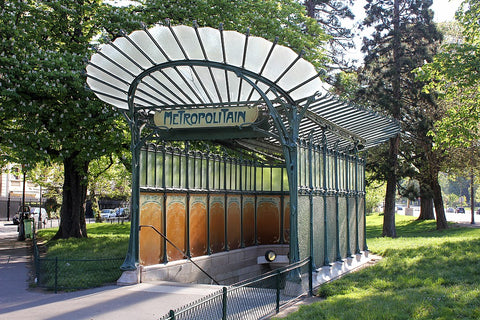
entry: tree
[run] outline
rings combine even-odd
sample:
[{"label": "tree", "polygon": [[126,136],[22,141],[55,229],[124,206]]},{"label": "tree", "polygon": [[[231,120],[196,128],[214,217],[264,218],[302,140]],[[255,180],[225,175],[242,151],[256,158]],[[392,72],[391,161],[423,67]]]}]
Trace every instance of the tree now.
[{"label": "tree", "polygon": [[[471,0],[465,0],[456,15],[460,32],[456,24],[451,24],[443,26],[444,31],[448,37],[441,51],[435,56],[434,60],[418,69],[417,73],[420,79],[430,82],[425,88],[426,92],[436,92],[442,97],[446,108],[446,117],[438,121],[432,133],[437,148],[444,148],[452,155],[467,154],[467,159],[461,162],[463,167],[469,167],[470,185],[471,183],[470,197],[475,197],[473,187],[476,167],[479,167],[475,156],[468,156],[477,152],[480,135],[480,129],[479,125],[480,115],[479,101],[480,95],[479,85],[480,65],[480,2]],[[473,210],[475,202],[473,198],[471,204]],[[475,219],[472,213],[472,224]],[[453,162],[453,168],[457,167]]]},{"label": "tree", "polygon": [[8,160],[23,164],[42,162],[62,163],[64,171],[61,217],[61,224],[55,238],[87,237],[83,207],[86,195],[88,166],[91,160],[111,153],[122,148],[123,137],[117,120],[118,114],[111,108],[93,98],[93,94],[85,89],[84,60],[91,53],[91,40],[102,32],[98,16],[112,8],[99,1],[2,1],[0,5],[1,10],[0,77],[1,86],[0,112],[2,135],[0,143],[8,149]]},{"label": "tree", "polygon": [[306,48],[305,57],[321,69],[326,60],[321,45],[327,37],[315,20],[306,17],[304,7],[293,0],[271,1],[227,1],[209,0],[193,2],[187,1],[142,1],[127,7],[113,7],[100,0],[67,1],[0,0],[0,33],[2,37],[0,44],[0,113],[2,135],[0,139],[4,159],[24,164],[42,162],[62,163],[64,171],[61,217],[61,224],[55,238],[86,237],[84,206],[87,191],[88,171],[91,161],[120,152],[125,148],[128,137],[125,123],[114,109],[95,98],[85,87],[85,61],[93,52],[92,44],[119,37],[121,30],[128,32],[141,27],[141,21],[151,25],[169,18],[174,23],[192,24],[195,18],[202,25],[216,27],[223,21],[226,29],[245,29],[251,25],[254,34],[272,40],[279,35],[279,42],[299,51]]},{"label": "tree", "polygon": [[[383,1],[367,0],[366,11],[367,15],[363,23],[363,28],[374,28],[371,37],[364,39],[362,51],[366,53],[364,61],[364,67],[360,74],[360,80],[363,89],[359,93],[364,102],[385,111],[402,124],[403,132],[411,133],[416,129],[411,125],[418,122],[419,118],[425,120],[429,117],[424,111],[436,106],[432,97],[421,94],[421,86],[414,78],[412,71],[426,60],[430,60],[436,43],[441,38],[432,21],[431,0],[396,0],[387,2]],[[384,165],[377,166],[385,169],[385,177],[387,182],[385,198],[383,236],[396,237],[395,218],[395,198],[399,176],[399,163],[398,158],[401,153],[401,136],[390,139],[389,149],[384,154]],[[443,211],[441,201],[441,191],[438,184],[438,171],[436,166],[429,176],[434,194],[440,194],[440,198],[434,197],[437,201],[435,208]],[[426,137],[426,132],[423,128],[414,132],[419,136]],[[425,141],[424,151],[428,150],[428,141]]]},{"label": "tree", "polygon": [[297,1],[291,0],[268,0],[264,1],[252,0],[233,1],[221,0],[206,0],[193,2],[188,0],[144,0],[141,5],[134,8],[135,13],[148,25],[159,23],[168,19],[171,24],[179,24],[192,25],[195,21],[200,26],[206,26],[218,28],[221,23],[225,30],[245,31],[249,28],[252,35],[258,36],[272,41],[277,37],[280,44],[287,46],[298,52],[305,50],[304,58],[308,60],[320,70],[324,68],[327,60],[324,50],[324,43],[329,37],[315,19],[309,18],[306,14],[305,7]]},{"label": "tree", "polygon": [[417,70],[419,78],[430,83],[424,88],[428,92],[434,91],[442,97],[447,105],[447,116],[437,123],[433,133],[437,144],[454,147],[464,146],[468,147],[480,138],[480,129],[479,125],[480,115],[479,99],[480,95],[479,85],[480,67],[480,2],[472,0],[465,0],[455,16],[461,28],[462,33],[460,37],[454,25],[449,28],[450,41],[444,44],[442,51],[437,54],[431,63],[426,64]]},{"label": "tree", "polygon": [[349,70],[348,62],[345,58],[345,52],[354,47],[353,37],[354,35],[351,28],[346,27],[344,24],[347,19],[352,20],[354,19],[354,13],[350,10],[349,5],[353,5],[353,0],[305,0],[304,4],[307,9],[307,15],[312,18],[316,19],[325,31],[330,37],[328,41],[328,56],[331,62],[330,69],[336,69]]}]

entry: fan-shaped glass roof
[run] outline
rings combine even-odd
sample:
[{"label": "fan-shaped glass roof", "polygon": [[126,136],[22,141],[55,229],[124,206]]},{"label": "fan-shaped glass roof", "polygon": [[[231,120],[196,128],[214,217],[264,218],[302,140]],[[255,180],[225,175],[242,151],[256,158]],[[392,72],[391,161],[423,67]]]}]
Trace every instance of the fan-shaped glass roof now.
[{"label": "fan-shaped glass roof", "polygon": [[220,29],[180,26],[158,26],[133,32],[102,46],[92,57],[87,67],[87,84],[99,98],[121,110],[132,113],[141,112],[146,118],[148,123],[154,128],[153,115],[166,110],[184,110],[195,109],[214,110],[239,107],[257,108],[260,116],[247,126],[231,129],[221,128],[185,129],[157,128],[159,137],[166,140],[207,139],[225,140],[236,138],[242,147],[263,148],[271,152],[281,146],[278,129],[271,117],[276,117],[289,128],[288,108],[293,105],[303,116],[300,124],[299,137],[327,138],[328,143],[346,147],[359,144],[365,147],[371,147],[387,140],[399,132],[398,123],[370,111],[358,108],[342,102],[327,94],[313,65],[288,48],[258,37]]}]

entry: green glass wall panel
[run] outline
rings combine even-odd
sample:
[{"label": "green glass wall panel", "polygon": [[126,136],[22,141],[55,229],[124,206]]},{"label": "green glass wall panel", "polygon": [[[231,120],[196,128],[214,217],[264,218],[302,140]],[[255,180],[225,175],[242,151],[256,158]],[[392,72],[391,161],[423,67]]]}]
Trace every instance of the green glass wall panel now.
[{"label": "green glass wall panel", "polygon": [[173,184],[173,180],[172,171],[173,163],[172,154],[168,154],[165,158],[165,181],[166,187],[172,186]]},{"label": "green glass wall panel", "polygon": [[209,160],[203,159],[201,159],[201,168],[200,168],[202,176],[201,175],[200,181],[201,189],[207,189],[208,187],[207,180],[209,174],[208,161]]},{"label": "green glass wall panel", "polygon": [[287,170],[282,170],[283,172],[283,191],[289,191],[288,177]]},{"label": "green glass wall panel", "polygon": [[234,175],[232,171],[232,165],[230,162],[226,162],[225,167],[225,180],[226,182],[225,189],[230,190],[232,189],[232,181],[234,181]]},{"label": "green glass wall panel", "polygon": [[365,240],[365,221],[364,202],[364,198],[360,196],[359,201],[359,244],[360,250],[366,250],[366,248],[364,248]]},{"label": "green glass wall panel", "polygon": [[181,187],[181,178],[180,180],[181,174],[181,165],[180,156],[177,155],[173,155],[172,164],[173,168],[172,169],[172,186],[177,188]]},{"label": "green glass wall panel", "polygon": [[140,161],[139,159],[140,165],[140,178],[139,176],[140,182],[140,186],[146,186],[147,184],[147,152],[148,151],[144,150],[140,152]]},{"label": "green glass wall panel", "polygon": [[163,153],[159,152],[156,155],[156,162],[155,166],[156,168],[155,183],[155,187],[161,188],[164,187],[163,184],[163,173],[164,175],[163,168]]},{"label": "green glass wall panel", "polygon": [[150,151],[147,155],[147,178],[146,185],[150,187],[154,187],[155,185],[156,161],[155,156],[156,154]]},{"label": "green glass wall panel", "polygon": [[255,181],[255,190],[261,191],[262,189],[263,177],[262,172],[263,174],[263,168],[261,167],[255,167],[256,174]]},{"label": "green glass wall panel", "polygon": [[328,241],[327,239],[328,257],[330,262],[336,261],[336,244],[337,240],[336,221],[336,201],[335,197],[329,196],[327,198],[327,235]]},{"label": "green glass wall panel", "polygon": [[262,180],[263,178],[262,187],[264,187],[260,190],[265,191],[271,191],[272,189],[272,174],[270,166],[265,168],[263,168],[262,173],[263,171],[263,175]]},{"label": "green glass wall panel", "polygon": [[353,255],[355,253],[356,243],[356,203],[355,198],[351,197],[348,198],[349,215],[350,219],[349,223],[350,245],[350,251]]},{"label": "green glass wall panel", "polygon": [[341,257],[346,259],[347,255],[347,223],[346,198],[344,197],[339,197],[338,201],[339,207],[338,206],[339,222],[339,228],[340,242],[339,240]]},{"label": "green glass wall panel", "polygon": [[310,201],[308,196],[299,196],[298,201],[298,238],[300,254],[300,259],[306,258],[310,256]]},{"label": "green glass wall panel", "polygon": [[324,257],[324,244],[325,246],[324,238],[324,234],[325,230],[324,225],[324,202],[322,196],[315,196],[313,199],[313,213],[314,211],[313,220],[313,255],[315,264],[317,267],[323,265]]},{"label": "green glass wall panel", "polygon": [[282,177],[283,179],[282,172],[282,168],[272,168],[272,191],[281,191],[282,183]]}]

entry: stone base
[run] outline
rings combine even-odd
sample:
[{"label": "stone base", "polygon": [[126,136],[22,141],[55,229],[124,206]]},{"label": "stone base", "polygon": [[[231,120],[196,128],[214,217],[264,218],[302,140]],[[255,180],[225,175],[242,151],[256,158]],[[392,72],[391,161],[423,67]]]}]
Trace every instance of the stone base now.
[{"label": "stone base", "polygon": [[364,251],[360,253],[348,258],[337,261],[329,265],[318,268],[316,274],[314,271],[313,278],[313,287],[317,287],[322,284],[336,279],[357,269],[374,260],[381,259],[381,257],[370,255],[368,251]]},{"label": "stone base", "polygon": [[132,285],[140,283],[140,273],[141,273],[139,268],[135,270],[124,271],[121,276],[117,281],[117,285],[122,286],[128,285]]},{"label": "stone base", "polygon": [[[260,245],[213,254],[209,256],[192,257],[193,261],[217,281],[223,285],[229,285],[261,274],[279,267],[283,265],[283,260],[279,259],[280,264],[275,261],[271,263],[258,263],[258,257],[264,256],[267,250],[274,250],[279,258],[287,255],[289,249],[289,245]],[[164,281],[169,281],[185,283],[210,284],[214,284],[214,282],[193,264],[187,260],[179,260],[161,264],[141,267],[141,282]]]}]

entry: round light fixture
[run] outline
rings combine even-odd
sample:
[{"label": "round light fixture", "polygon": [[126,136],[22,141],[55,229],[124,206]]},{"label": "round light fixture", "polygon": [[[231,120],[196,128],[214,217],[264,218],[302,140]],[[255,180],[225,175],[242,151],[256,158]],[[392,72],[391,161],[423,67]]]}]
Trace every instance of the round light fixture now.
[{"label": "round light fixture", "polygon": [[265,253],[265,259],[269,262],[273,262],[276,258],[277,255],[276,254],[273,250],[267,250]]}]

